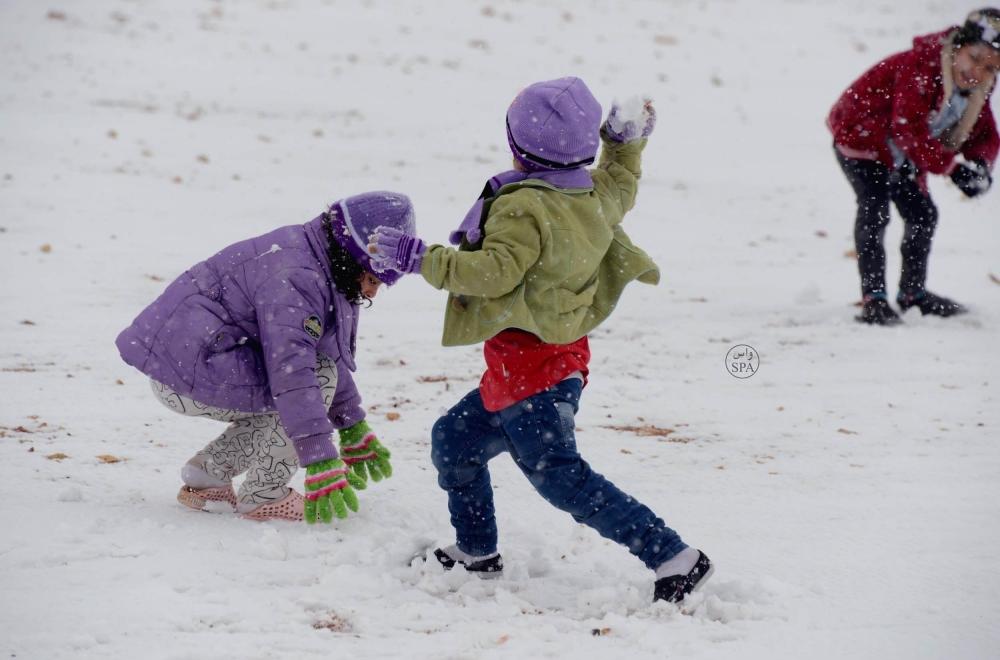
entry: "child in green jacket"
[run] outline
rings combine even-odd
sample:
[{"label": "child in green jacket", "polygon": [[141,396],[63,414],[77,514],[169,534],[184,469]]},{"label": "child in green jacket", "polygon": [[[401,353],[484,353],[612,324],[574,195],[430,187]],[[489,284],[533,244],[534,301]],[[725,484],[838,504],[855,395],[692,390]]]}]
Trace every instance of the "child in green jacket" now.
[{"label": "child in green jacket", "polygon": [[[689,547],[649,509],[595,472],[576,450],[574,417],[589,373],[588,334],[611,314],[625,286],[634,279],[655,285],[660,277],[655,263],[629,240],[620,224],[636,197],[642,151],[656,121],[651,103],[636,100],[631,108],[614,105],[603,128],[601,107],[581,79],[564,78],[532,85],[520,93],[507,112],[507,133],[516,169],[494,176],[451,240],[459,249],[436,245],[427,247],[419,239],[392,228],[377,228],[368,249],[390,267],[403,272],[420,272],[433,287],[450,291],[442,343],[448,347],[483,342],[487,368],[480,384],[433,425],[432,456],[441,487],[447,492],[457,543],[433,553],[446,570],[460,564],[469,572],[490,576],[502,572],[488,461],[506,451],[545,500],[628,549],[656,573],[654,600],[677,602],[702,585],[713,571],[712,563],[702,552]],[[603,150],[598,168],[588,170],[601,143]]]}]

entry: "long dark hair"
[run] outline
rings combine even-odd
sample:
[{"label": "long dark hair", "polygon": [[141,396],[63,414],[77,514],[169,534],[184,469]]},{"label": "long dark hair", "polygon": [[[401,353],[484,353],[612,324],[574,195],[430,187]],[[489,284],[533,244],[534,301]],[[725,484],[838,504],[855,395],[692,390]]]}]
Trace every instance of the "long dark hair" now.
[{"label": "long dark hair", "polygon": [[367,302],[369,307],[372,301],[364,297],[361,292],[361,277],[366,273],[365,268],[354,259],[334,238],[329,213],[324,213],[322,224],[328,243],[328,253],[331,269],[331,275],[336,289],[345,296],[351,304],[359,306]]}]

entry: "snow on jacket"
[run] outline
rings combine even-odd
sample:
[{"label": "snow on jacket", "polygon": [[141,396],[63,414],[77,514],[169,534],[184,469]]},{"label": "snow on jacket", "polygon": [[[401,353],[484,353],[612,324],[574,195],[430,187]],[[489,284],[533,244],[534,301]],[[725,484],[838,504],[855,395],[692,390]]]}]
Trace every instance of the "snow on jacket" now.
[{"label": "snow on jacket", "polygon": [[599,166],[589,171],[592,188],[559,189],[543,181],[530,179],[502,186],[484,206],[483,237],[475,246],[463,242],[460,250],[440,245],[430,246],[422,259],[421,274],[433,286],[450,292],[444,323],[443,342],[445,346],[476,344],[510,328],[525,329],[549,344],[569,344],[583,337],[611,314],[627,284],[634,280],[655,285],[659,280],[659,268],[643,251],[634,246],[621,226],[625,214],[633,207],[641,174],[641,154],[646,138],[625,145],[610,139],[602,127],[603,149]]},{"label": "snow on jacket", "polygon": [[[334,428],[345,428],[364,418],[361,400],[350,373],[356,369],[354,359],[358,311],[333,285],[321,216],[304,225],[288,226],[228,247],[182,274],[118,336],[116,343],[124,361],[155,380],[200,403],[245,412],[277,412],[304,465],[338,456],[331,437]],[[316,371],[317,352],[327,355],[338,364],[338,390],[329,410],[324,406]]]},{"label": "snow on jacket", "polygon": [[983,159],[991,169],[996,161],[1000,140],[989,102],[993,84],[972,89],[965,115],[939,137],[931,137],[931,123],[945,109],[954,89],[952,77],[952,38],[957,27],[945,31],[915,38],[912,49],[890,56],[867,71],[844,92],[829,114],[827,123],[839,152],[849,158],[878,161],[892,168],[895,163],[889,143],[890,138],[919,169],[921,186],[926,189],[926,172],[947,176],[955,166],[955,155],[960,152],[966,159]]}]

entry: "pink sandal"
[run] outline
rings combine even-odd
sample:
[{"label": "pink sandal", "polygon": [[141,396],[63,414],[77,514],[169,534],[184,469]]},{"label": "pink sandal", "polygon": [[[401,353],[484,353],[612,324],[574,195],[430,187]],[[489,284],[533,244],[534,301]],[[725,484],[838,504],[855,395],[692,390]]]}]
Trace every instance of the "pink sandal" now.
[{"label": "pink sandal", "polygon": [[177,496],[177,501],[184,506],[196,510],[202,510],[208,501],[219,501],[228,502],[235,510],[236,506],[236,497],[231,483],[224,486],[197,490],[187,485],[182,486]]},{"label": "pink sandal", "polygon": [[243,515],[243,517],[251,520],[260,521],[279,519],[294,521],[304,521],[304,499],[296,490],[291,490],[288,496],[277,502],[263,505]]}]

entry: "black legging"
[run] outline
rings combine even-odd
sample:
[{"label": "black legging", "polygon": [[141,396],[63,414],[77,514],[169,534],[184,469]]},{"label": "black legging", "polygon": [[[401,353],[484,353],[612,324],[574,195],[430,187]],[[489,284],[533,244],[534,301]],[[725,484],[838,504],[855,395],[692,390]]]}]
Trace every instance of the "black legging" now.
[{"label": "black legging", "polygon": [[893,176],[888,167],[876,161],[849,159],[835,151],[838,161],[857,196],[858,208],[855,229],[855,241],[863,295],[886,292],[884,234],[890,218],[889,201],[893,202],[905,224],[905,232],[901,247],[903,262],[899,289],[905,293],[915,293],[924,289],[927,275],[927,262],[939,213],[931,198],[912,180]]}]

